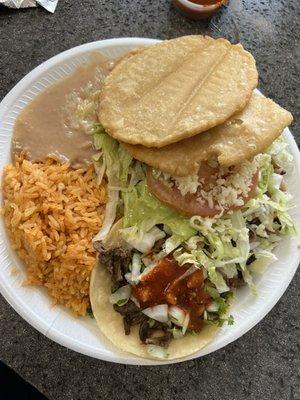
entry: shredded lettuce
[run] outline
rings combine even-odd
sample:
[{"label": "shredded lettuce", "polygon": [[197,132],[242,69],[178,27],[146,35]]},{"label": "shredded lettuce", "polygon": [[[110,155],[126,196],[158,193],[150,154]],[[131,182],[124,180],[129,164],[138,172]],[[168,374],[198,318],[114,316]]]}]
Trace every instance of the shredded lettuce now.
[{"label": "shredded lettuce", "polygon": [[229,325],[233,325],[234,323],[234,318],[231,314],[228,318],[222,318],[218,320],[218,326],[221,327],[225,324],[223,323],[227,323]]},{"label": "shredded lettuce", "polygon": [[149,191],[145,180],[141,181],[135,186],[123,193],[124,209],[124,228],[121,233],[126,241],[127,238],[130,242],[134,239],[143,240],[144,235],[148,233],[156,224],[164,224],[171,230],[175,244],[179,244],[188,239],[197,232],[190,226],[189,219],[175,210],[165,205],[155,198]]},{"label": "shredded lettuce", "polygon": [[210,313],[213,313],[218,315],[219,319],[223,318],[227,315],[230,305],[230,301],[232,297],[232,296],[231,292],[227,292],[226,294],[220,294],[217,289],[213,287],[209,284],[205,284],[205,289],[209,294],[213,300],[212,304],[207,308],[208,315],[207,316],[209,320]]},{"label": "shredded lettuce", "polygon": [[[277,245],[283,235],[295,233],[294,224],[288,212],[291,196],[281,189],[283,180],[280,169],[290,168],[292,158],[283,139],[279,139],[263,154],[258,155],[255,160],[259,169],[259,180],[254,196],[240,210],[212,218],[196,216],[189,218],[159,201],[148,191],[143,164],[133,160],[118,142],[105,133],[101,125],[96,125],[94,132],[94,144],[99,153],[95,159],[96,166],[102,175],[105,167],[108,183],[109,199],[103,227],[96,239],[105,237],[115,219],[118,205],[122,204],[123,224],[122,237],[132,246],[143,254],[147,254],[158,239],[167,236],[161,253],[165,255],[173,252],[174,257],[180,265],[189,263],[198,268],[203,268],[206,276],[220,297],[213,299],[223,313],[222,295],[230,292],[228,280],[242,276],[253,292],[256,292],[252,275],[265,269],[274,259],[272,251]],[[160,231],[156,226],[164,224],[164,230]]]},{"label": "shredded lettuce", "polygon": [[[117,209],[121,202],[124,206],[124,229],[122,232],[124,239],[134,247],[143,252],[147,252],[154,244],[157,239],[151,230],[158,224],[164,224],[171,230],[172,234],[166,245],[168,253],[170,252],[182,242],[194,234],[195,230],[190,226],[189,219],[178,212],[165,205],[155,198],[148,190],[143,169],[140,162],[133,162],[132,158],[116,140],[107,135],[101,125],[97,124],[94,130],[94,145],[97,150],[101,151],[94,162],[96,170],[103,175],[103,165],[105,165],[105,170],[108,181],[108,201],[103,226],[100,232],[96,236],[93,240],[103,240],[108,233],[116,217]],[[122,194],[120,198],[120,191]]]},{"label": "shredded lettuce", "polygon": [[100,124],[96,124],[94,128],[94,145],[96,149],[102,151],[102,159],[95,161],[98,163],[105,162],[106,168],[106,173],[108,180],[108,185],[111,187],[123,188],[124,190],[127,186],[129,168],[132,161],[132,156],[114,139],[106,133],[103,128]]},{"label": "shredded lettuce", "polygon": [[281,139],[276,141],[265,154],[260,154],[257,158],[260,173],[258,185],[254,196],[242,209],[218,218],[205,218],[197,216],[192,217],[190,221],[191,225],[198,233],[186,241],[173,253],[175,258],[181,265],[189,263],[197,267],[203,267],[207,273],[209,279],[219,294],[225,293],[230,290],[227,284],[227,280],[242,275],[244,280],[249,286],[253,294],[257,293],[252,274],[261,272],[276,258],[272,253],[283,235],[295,234],[295,228],[292,220],[288,212],[291,196],[281,189],[282,176],[274,171],[278,166],[287,168],[291,159],[291,155],[287,152],[285,143]]},{"label": "shredded lettuce", "polygon": [[96,149],[100,151],[98,158],[94,161],[96,173],[101,174],[101,181],[105,171],[108,181],[108,201],[106,207],[105,218],[101,229],[98,234],[94,237],[93,241],[103,240],[109,232],[116,218],[117,210],[120,200],[119,192],[126,189],[128,180],[129,168],[132,161],[132,158],[115,139],[106,134],[103,128],[99,123],[94,126],[94,145]]},{"label": "shredded lettuce", "polygon": [[279,167],[285,170],[285,171],[289,171],[292,167],[293,157],[287,149],[288,148],[288,144],[281,135],[278,139],[274,141],[267,151],[267,154],[269,154],[278,167]]}]

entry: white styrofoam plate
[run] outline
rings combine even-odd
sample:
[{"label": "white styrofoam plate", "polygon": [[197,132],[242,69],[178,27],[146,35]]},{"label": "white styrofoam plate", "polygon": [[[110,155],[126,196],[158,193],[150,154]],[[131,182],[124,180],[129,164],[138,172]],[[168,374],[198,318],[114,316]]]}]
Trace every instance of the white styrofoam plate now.
[{"label": "white styrofoam plate", "polygon": [[[24,266],[10,247],[2,219],[0,229],[0,291],[13,308],[29,323],[46,336],[60,344],[81,353],[104,360],[128,364],[151,365],[176,362],[203,356],[219,349],[240,337],[260,321],[272,308],[283,294],[294,275],[300,259],[300,253],[298,248],[299,238],[284,238],[275,252],[278,258],[263,275],[256,277],[255,281],[258,291],[258,297],[252,296],[247,287],[238,291],[237,298],[231,311],[235,319],[235,325],[221,328],[214,341],[202,350],[184,359],[163,362],[159,361],[142,359],[126,353],[118,351],[99,331],[94,320],[88,317],[76,318],[63,307],[51,307],[51,300],[43,288],[28,286],[21,286],[26,274]],[[20,81],[9,93],[0,104],[0,171],[4,165],[10,162],[10,144],[15,120],[21,109],[39,93],[47,87],[71,73],[77,66],[87,61],[90,51],[100,50],[109,57],[116,57],[137,47],[153,44],[156,40],[137,38],[121,38],[94,42],[79,46],[64,52],[48,60],[36,68]],[[298,148],[290,132],[287,128],[283,133],[288,142],[295,161],[294,172],[287,178],[289,187],[295,199],[300,199],[300,157]],[[300,232],[300,209],[296,207],[290,210],[296,226]],[[17,274],[12,273],[13,266],[18,270]]]}]

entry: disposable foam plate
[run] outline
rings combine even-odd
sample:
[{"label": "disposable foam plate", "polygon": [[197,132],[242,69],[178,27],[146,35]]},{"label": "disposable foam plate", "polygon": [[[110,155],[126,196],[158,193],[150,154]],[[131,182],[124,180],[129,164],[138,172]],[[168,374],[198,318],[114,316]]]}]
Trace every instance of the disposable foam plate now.
[{"label": "disposable foam plate", "polygon": [[[299,263],[299,237],[283,239],[274,253],[279,259],[271,265],[264,274],[255,278],[255,282],[258,292],[258,296],[252,296],[247,287],[239,290],[231,312],[235,320],[235,325],[222,327],[213,342],[202,350],[184,359],[169,361],[146,360],[117,350],[101,333],[97,327],[95,321],[89,317],[76,318],[63,307],[51,307],[51,300],[43,288],[21,285],[26,275],[25,267],[10,247],[2,219],[0,229],[0,291],[13,308],[29,323],[48,338],[66,347],[98,359],[127,364],[148,365],[154,365],[178,362],[203,356],[219,349],[240,337],[260,321],[272,308],[284,293],[294,274]],[[39,93],[49,86],[68,75],[78,66],[88,60],[90,52],[98,50],[110,57],[116,57],[137,47],[149,45],[155,43],[154,39],[134,38],[121,38],[94,42],[82,45],[64,52],[48,60],[36,68],[22,79],[9,93],[0,104],[0,169],[11,161],[10,152],[10,144],[15,120],[22,109]],[[294,170],[287,178],[290,190],[296,200],[300,198],[300,160],[298,148],[290,131],[285,129],[284,134],[294,158]],[[300,209],[296,207],[290,211],[296,226],[300,232]],[[14,269],[18,273],[11,273]]]}]

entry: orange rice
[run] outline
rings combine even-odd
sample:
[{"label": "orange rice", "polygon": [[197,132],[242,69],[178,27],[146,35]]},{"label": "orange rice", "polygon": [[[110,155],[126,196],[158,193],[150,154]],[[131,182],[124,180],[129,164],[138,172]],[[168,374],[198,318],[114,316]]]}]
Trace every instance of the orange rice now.
[{"label": "orange rice", "polygon": [[89,288],[90,274],[96,261],[96,255],[92,245],[92,238],[99,230],[102,223],[106,198],[106,189],[104,185],[100,186],[95,182],[93,166],[86,169],[73,170],[66,164],[62,165],[50,159],[43,163],[32,163],[20,157],[14,164],[6,166],[4,170],[3,183],[4,206],[2,211],[11,241],[13,247],[27,266],[27,275],[26,284],[41,285],[45,286],[56,304],[61,304],[69,308],[77,315],[85,315],[89,302]]}]

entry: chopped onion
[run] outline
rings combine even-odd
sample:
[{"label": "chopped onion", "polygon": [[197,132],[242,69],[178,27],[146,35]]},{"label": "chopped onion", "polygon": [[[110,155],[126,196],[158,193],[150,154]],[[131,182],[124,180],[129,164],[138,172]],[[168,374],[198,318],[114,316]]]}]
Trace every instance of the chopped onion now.
[{"label": "chopped onion", "polygon": [[154,345],[148,345],[146,346],[148,354],[155,358],[161,359],[165,359],[168,358],[169,354],[168,355],[167,349],[160,346]]},{"label": "chopped onion", "polygon": [[161,230],[156,226],[154,226],[148,233],[152,235],[155,239],[155,241],[162,239],[166,236],[166,233],[162,230]]},{"label": "chopped onion", "polygon": [[176,328],[175,326],[172,330],[172,332],[174,339],[179,339],[183,337],[184,336],[183,332],[181,328]]},{"label": "chopped onion", "polygon": [[170,318],[173,323],[180,326],[183,326],[185,320],[186,314],[182,309],[176,306],[171,306],[168,311],[169,315]]},{"label": "chopped onion", "polygon": [[190,314],[188,313],[187,312],[183,323],[182,331],[183,335],[185,334],[189,324],[190,318]]},{"label": "chopped onion", "polygon": [[125,278],[129,284],[130,283],[132,285],[136,284],[139,282],[141,274],[141,258],[139,254],[135,253],[134,254],[132,260],[131,268],[130,271],[132,272],[128,272],[125,274]]},{"label": "chopped onion", "polygon": [[219,306],[216,302],[212,302],[207,308],[207,311],[212,312],[217,312],[219,310]]},{"label": "chopped onion", "polygon": [[132,281],[132,276],[131,272],[127,272],[124,276],[126,280],[130,285],[134,285],[136,283]]},{"label": "chopped onion", "polygon": [[141,269],[141,258],[139,254],[135,253],[133,255],[132,262],[131,279],[133,282],[137,282],[139,278]]},{"label": "chopped onion", "polygon": [[109,300],[111,304],[117,304],[121,306],[122,305],[126,304],[130,297],[131,292],[131,288],[130,285],[125,285],[116,290],[115,292],[110,295],[110,299]]},{"label": "chopped onion", "polygon": [[166,240],[164,245],[165,251],[168,255],[170,253],[179,246],[182,242],[182,238],[176,235],[173,235]]},{"label": "chopped onion", "polygon": [[166,304],[163,304],[155,306],[145,309],[141,311],[150,318],[163,323],[167,323],[168,321],[168,305]]},{"label": "chopped onion", "polygon": [[273,173],[271,177],[272,177],[273,185],[275,189],[279,189],[281,185],[283,178],[283,176],[275,173]]},{"label": "chopped onion", "polygon": [[130,297],[130,298],[136,306],[140,308],[140,304],[138,300],[133,295],[131,296]]},{"label": "chopped onion", "polygon": [[155,268],[157,264],[155,263],[153,263],[153,264],[144,269],[144,270],[140,276],[139,278],[140,280],[149,273]]},{"label": "chopped onion", "polygon": [[97,234],[92,240],[93,241],[103,241],[109,232],[115,220],[116,216],[116,211],[118,203],[119,197],[119,192],[115,190],[108,189],[108,201],[106,205],[104,221],[101,229]]}]

